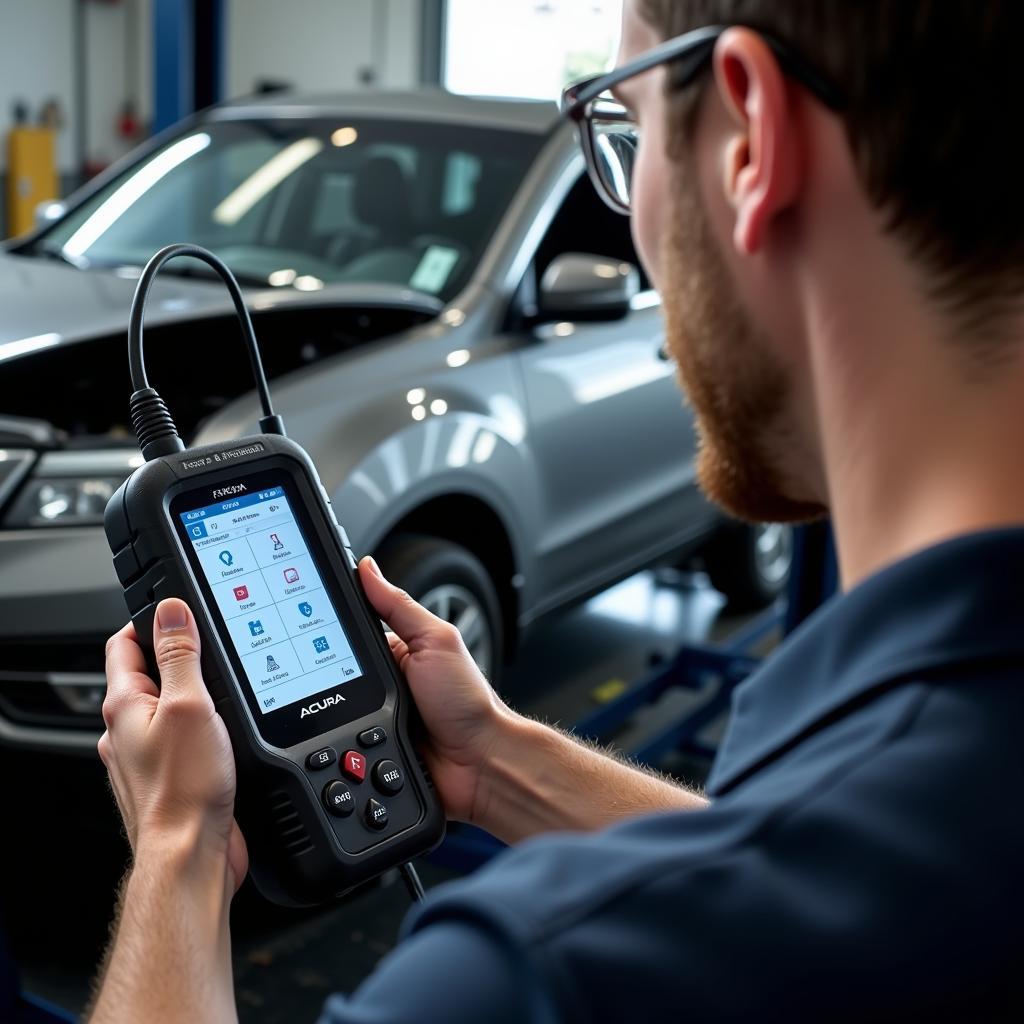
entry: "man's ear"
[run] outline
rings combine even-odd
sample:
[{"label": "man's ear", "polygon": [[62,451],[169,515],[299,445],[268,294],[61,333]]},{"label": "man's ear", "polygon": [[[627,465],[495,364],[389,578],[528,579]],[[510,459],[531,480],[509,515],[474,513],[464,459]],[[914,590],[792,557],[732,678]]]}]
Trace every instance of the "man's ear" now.
[{"label": "man's ear", "polygon": [[802,171],[797,128],[784,76],[772,51],[758,34],[746,28],[729,28],[718,41],[714,55],[714,72],[719,95],[737,126],[726,146],[723,185],[727,199],[735,212],[734,243],[739,252],[753,254],[761,248],[769,222],[793,203],[798,193]]}]

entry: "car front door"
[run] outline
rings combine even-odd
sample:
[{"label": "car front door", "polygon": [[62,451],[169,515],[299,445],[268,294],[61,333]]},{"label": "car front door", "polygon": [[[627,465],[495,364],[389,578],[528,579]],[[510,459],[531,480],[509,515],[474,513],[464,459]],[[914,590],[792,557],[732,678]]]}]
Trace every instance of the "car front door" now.
[{"label": "car front door", "polygon": [[[695,438],[692,417],[675,383],[674,364],[665,357],[663,324],[656,296],[645,284],[629,315],[611,322],[533,322],[526,328],[519,356],[528,404],[530,444],[542,475],[545,506],[537,554],[547,604],[565,600],[658,557],[707,526],[708,510],[694,489]],[[566,252],[592,253],[637,265],[627,219],[608,211],[584,177],[570,191],[538,250],[526,292],[534,295],[548,265]]]}]

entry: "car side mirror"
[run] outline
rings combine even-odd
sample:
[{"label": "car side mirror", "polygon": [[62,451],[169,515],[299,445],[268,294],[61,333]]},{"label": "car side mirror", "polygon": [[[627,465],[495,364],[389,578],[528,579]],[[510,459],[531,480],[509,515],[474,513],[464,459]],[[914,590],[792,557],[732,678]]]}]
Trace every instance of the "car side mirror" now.
[{"label": "car side mirror", "polygon": [[539,312],[543,320],[587,321],[621,319],[629,313],[632,300],[640,291],[640,271],[630,263],[606,257],[583,253],[565,253],[555,258],[544,272],[540,285]]},{"label": "car side mirror", "polygon": [[38,229],[44,227],[63,216],[66,211],[66,204],[60,201],[54,200],[47,200],[37,204],[34,210],[34,226]]}]

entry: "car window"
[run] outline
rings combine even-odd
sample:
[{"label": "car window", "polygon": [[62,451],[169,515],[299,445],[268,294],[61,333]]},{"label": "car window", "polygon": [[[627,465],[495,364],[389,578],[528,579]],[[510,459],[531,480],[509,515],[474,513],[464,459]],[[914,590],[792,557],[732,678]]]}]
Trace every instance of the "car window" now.
[{"label": "car window", "polygon": [[601,200],[588,177],[583,174],[571,189],[552,222],[537,252],[534,263],[535,282],[539,283],[546,269],[556,257],[568,252],[588,253],[630,263],[639,269],[641,276],[641,289],[648,289],[650,285],[641,265],[632,238],[629,219],[613,211]]},{"label": "car window", "polygon": [[[191,229],[212,232],[211,238],[255,241],[266,225],[266,219],[282,196],[272,190],[256,202],[230,225],[207,215],[220,199],[228,195],[236,183],[247,180],[261,167],[265,166],[279,149],[278,143],[272,139],[259,137],[240,140],[225,151],[222,159],[202,161],[182,170],[179,187],[189,188],[188,203]],[[125,218],[125,227],[130,230],[133,225],[131,219]],[[172,186],[178,182],[169,182],[168,192]]]},{"label": "car window", "polygon": [[355,230],[356,222],[353,207],[353,194],[354,178],[352,174],[338,173],[325,173],[319,181],[317,198],[313,213],[313,230],[316,235]]},{"label": "car window", "polygon": [[418,181],[412,205],[414,210],[422,211],[425,202],[429,206],[429,191],[418,177],[420,173],[420,156],[413,147],[390,144],[369,145],[362,151],[360,162],[345,161],[331,169],[314,168],[319,172],[307,176],[316,193],[309,230],[313,237],[321,239],[326,235],[351,232],[357,235],[365,233],[366,225],[361,223],[357,210],[357,185],[362,168],[367,164],[391,167],[404,182]]},{"label": "car window", "polygon": [[544,139],[543,135],[511,130],[392,120],[280,120],[214,122],[189,131],[143,158],[55,224],[34,244],[82,266],[142,265],[160,246],[187,238],[219,254],[245,283],[312,290],[333,282],[382,282],[420,289],[449,300],[467,280]]}]

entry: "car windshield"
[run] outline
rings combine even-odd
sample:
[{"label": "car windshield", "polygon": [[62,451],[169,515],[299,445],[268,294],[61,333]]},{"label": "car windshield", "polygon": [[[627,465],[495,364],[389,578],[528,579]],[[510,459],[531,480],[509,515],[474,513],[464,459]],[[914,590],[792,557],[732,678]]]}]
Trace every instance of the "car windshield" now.
[{"label": "car windshield", "polygon": [[[68,214],[36,242],[34,252],[66,260],[80,267],[141,266],[160,246],[185,239],[205,246],[222,257],[245,284],[313,291],[334,282],[375,282],[405,286],[449,300],[466,281],[544,137],[524,132],[394,120],[283,120],[218,121],[187,132],[144,158]],[[178,272],[207,273],[204,265],[182,260]]]}]

